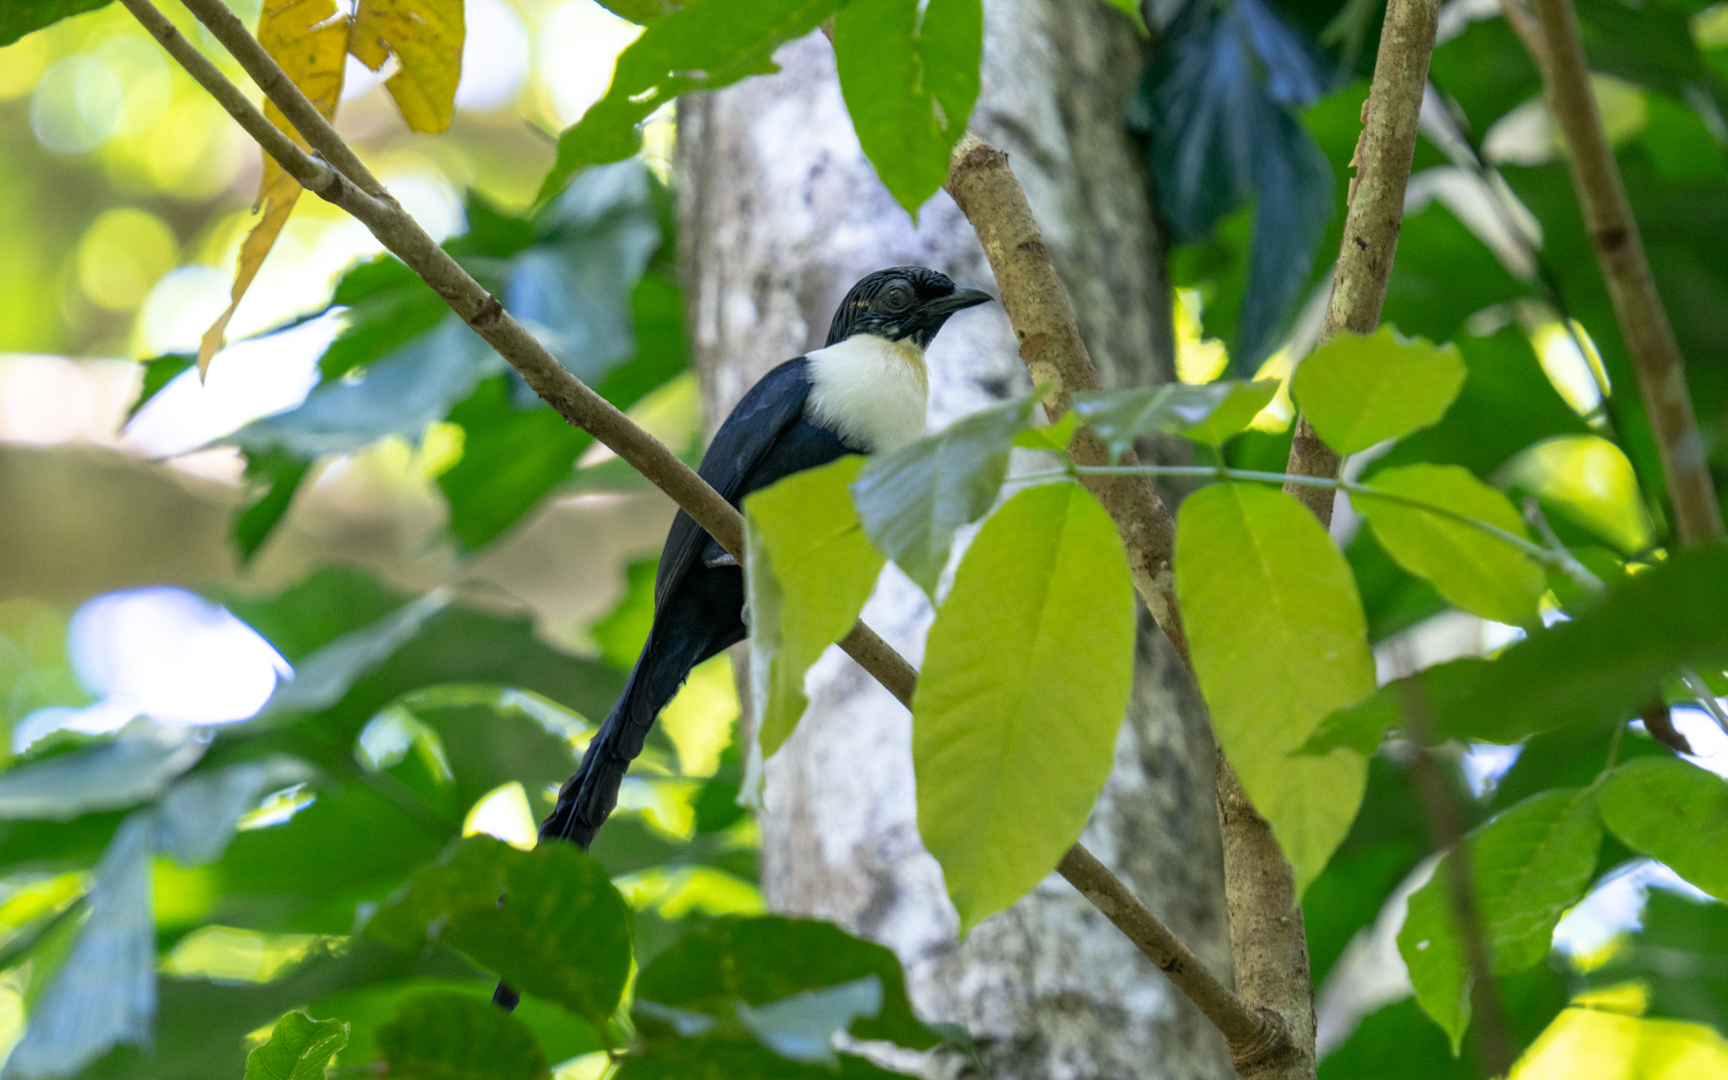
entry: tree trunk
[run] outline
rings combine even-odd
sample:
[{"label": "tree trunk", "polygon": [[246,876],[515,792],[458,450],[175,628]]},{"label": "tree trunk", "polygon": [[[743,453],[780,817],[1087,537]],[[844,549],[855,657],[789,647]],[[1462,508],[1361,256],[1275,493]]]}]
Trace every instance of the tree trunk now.
[{"label": "tree trunk", "polygon": [[[894,948],[906,966],[915,1004],[927,1019],[965,1025],[989,1075],[1001,1078],[1227,1077],[1234,1074],[1217,1033],[1101,915],[1055,874],[1010,910],[985,921],[962,945],[939,869],[917,837],[908,713],[849,660],[833,649],[811,674],[812,706],[795,735],[766,767],[763,885],[773,910],[823,917]],[[860,152],[839,92],[829,42],[816,34],[780,50],[781,73],[680,100],[676,182],[693,345],[712,426],[768,368],[823,344],[830,315],[851,283],[870,271],[898,264],[931,265],[963,285],[992,287],[989,267],[969,225],[945,193],[924,206],[917,230],[891,199]],[[1120,106],[1141,69],[1140,43],[1127,19],[1102,4],[1058,0],[990,0],[981,98],[971,127],[1010,157],[1073,298],[1083,333],[1107,386],[1166,381],[1172,373],[1169,291],[1144,179],[1120,119]],[[1083,838],[1221,976],[1231,971],[1212,781],[1214,751],[1196,694],[1165,641],[1143,614],[1135,689],[1113,772]],[[931,430],[1030,387],[1005,315],[992,305],[956,317],[931,348]],[[920,591],[890,567],[864,617],[916,664],[932,614]],[[929,1075],[961,1075],[974,1067],[956,1053],[923,1063]]]}]

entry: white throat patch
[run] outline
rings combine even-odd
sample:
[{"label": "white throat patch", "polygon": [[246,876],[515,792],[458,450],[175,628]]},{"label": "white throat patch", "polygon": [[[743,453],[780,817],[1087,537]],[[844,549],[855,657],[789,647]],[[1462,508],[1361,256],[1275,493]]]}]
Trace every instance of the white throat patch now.
[{"label": "white throat patch", "polygon": [[928,377],[923,351],[913,340],[890,341],[877,335],[861,334],[807,355],[811,387],[805,410],[822,425],[840,433],[846,441],[866,448],[871,453],[893,452],[923,435],[928,397]]}]

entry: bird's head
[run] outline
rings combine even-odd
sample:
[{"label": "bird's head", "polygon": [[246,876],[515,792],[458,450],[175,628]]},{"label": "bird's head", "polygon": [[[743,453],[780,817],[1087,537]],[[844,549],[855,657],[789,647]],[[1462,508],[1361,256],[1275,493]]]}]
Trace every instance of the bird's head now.
[{"label": "bird's head", "polygon": [[853,286],[835,314],[826,344],[831,346],[857,335],[872,334],[893,342],[910,341],[921,350],[927,348],[948,317],[959,310],[989,301],[992,297],[977,289],[959,288],[944,274],[924,267],[900,266],[872,273]]}]

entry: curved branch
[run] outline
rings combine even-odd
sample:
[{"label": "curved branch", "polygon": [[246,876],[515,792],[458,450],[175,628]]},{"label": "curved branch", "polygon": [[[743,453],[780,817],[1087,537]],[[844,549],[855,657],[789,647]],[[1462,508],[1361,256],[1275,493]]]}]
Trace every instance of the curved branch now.
[{"label": "curved branch", "polygon": [[1679,539],[1687,547],[1723,537],[1724,527],[1685,377],[1684,361],[1654,281],[1635,218],[1594,98],[1575,12],[1570,0],[1535,0],[1543,47],[1533,55],[1546,83],[1550,109],[1569,149],[1568,162],[1586,223],[1638,381],[1663,466]]}]

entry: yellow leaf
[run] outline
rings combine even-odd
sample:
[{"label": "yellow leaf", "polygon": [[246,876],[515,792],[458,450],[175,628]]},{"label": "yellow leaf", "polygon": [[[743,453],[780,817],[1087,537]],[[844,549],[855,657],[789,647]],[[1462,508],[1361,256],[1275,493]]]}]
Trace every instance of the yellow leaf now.
[{"label": "yellow leaf", "polygon": [[[334,0],[282,0],[264,5],[256,37],[323,116],[332,118],[341,92],[348,39],[347,21],[338,17]],[[263,208],[263,215],[241,247],[229,306],[205,333],[199,346],[198,368],[202,379],[212,358],[222,346],[227,325],[292,211],[302,188],[267,154],[255,210]],[[306,143],[275,105],[267,102],[265,115],[304,148]]]},{"label": "yellow leaf", "polygon": [[389,54],[396,54],[401,69],[385,83],[410,128],[421,133],[441,133],[450,123],[455,92],[459,81],[465,32],[464,0],[359,0],[347,49],[375,72],[380,69]]}]

